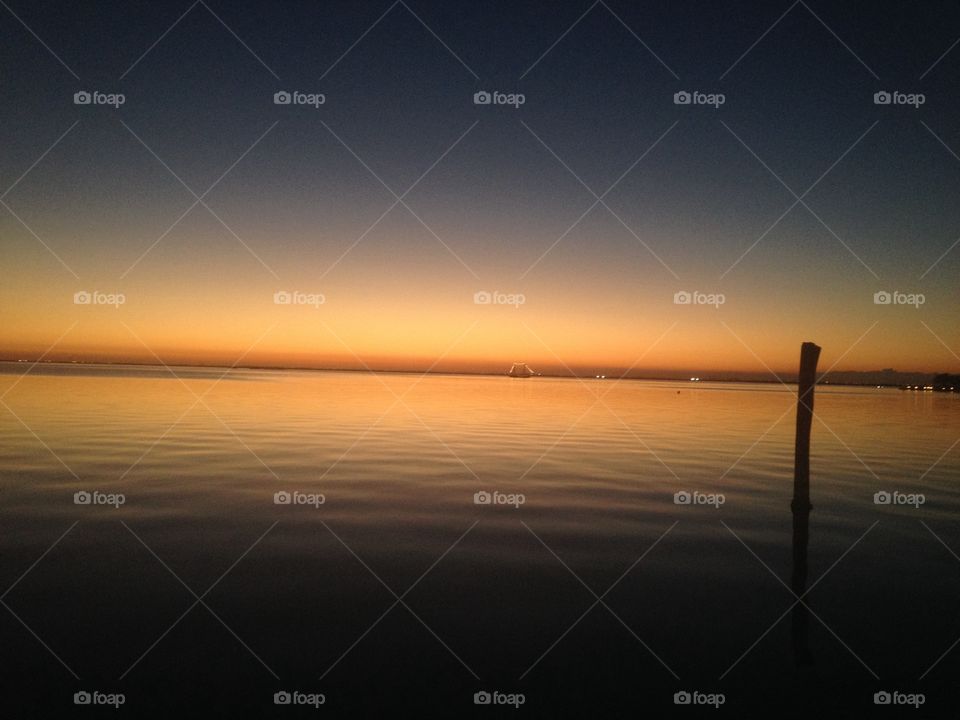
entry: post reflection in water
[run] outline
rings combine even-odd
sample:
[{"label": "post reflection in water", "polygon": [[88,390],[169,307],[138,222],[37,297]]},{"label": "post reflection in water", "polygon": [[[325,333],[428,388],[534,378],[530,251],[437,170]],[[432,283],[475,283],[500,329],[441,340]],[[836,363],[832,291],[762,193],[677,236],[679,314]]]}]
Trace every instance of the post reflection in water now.
[{"label": "post reflection in water", "polygon": [[802,598],[806,590],[808,566],[807,561],[809,518],[810,509],[809,505],[805,508],[795,508],[793,512],[793,537],[792,541],[793,561],[791,586],[794,594],[798,600],[792,611],[792,641],[795,664],[799,667],[815,664],[809,645],[809,610],[806,604],[807,600]]}]

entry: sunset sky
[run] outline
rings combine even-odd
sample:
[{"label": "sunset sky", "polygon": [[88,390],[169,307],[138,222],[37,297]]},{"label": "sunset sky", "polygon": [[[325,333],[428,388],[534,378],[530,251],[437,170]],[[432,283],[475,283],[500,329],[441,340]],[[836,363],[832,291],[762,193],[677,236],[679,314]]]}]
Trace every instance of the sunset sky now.
[{"label": "sunset sky", "polygon": [[[792,370],[803,339],[823,345],[822,366],[845,370],[960,371],[960,203],[960,141],[958,84],[960,8],[945,1],[926,15],[865,3],[837,11],[827,3],[579,3],[339,2],[317,14],[312,3],[80,3],[51,12],[45,2],[10,1],[0,12],[0,134],[0,357],[186,363],[411,369],[503,371],[522,359],[538,370],[595,372]],[[124,93],[122,107],[76,105],[74,92]],[[724,93],[721,107],[676,105],[675,92]],[[320,107],[273,104],[274,92],[324,93]],[[523,106],[475,105],[474,92],[523,93]],[[874,104],[874,92],[923,93],[923,106]],[[881,291],[923,295],[923,305],[875,305],[874,294]],[[723,294],[720,306],[675,304],[676,292]],[[74,304],[76,292],[123,294],[123,305]],[[477,292],[523,295],[523,305],[475,304]],[[275,304],[277,292],[323,295],[322,305]]]}]

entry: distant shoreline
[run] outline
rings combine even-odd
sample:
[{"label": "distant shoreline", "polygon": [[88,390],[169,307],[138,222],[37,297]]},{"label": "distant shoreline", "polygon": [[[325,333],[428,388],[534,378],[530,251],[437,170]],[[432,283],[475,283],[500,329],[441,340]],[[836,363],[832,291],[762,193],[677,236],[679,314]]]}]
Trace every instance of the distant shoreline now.
[{"label": "distant shoreline", "polygon": [[[196,364],[98,361],[94,362],[80,361],[18,360],[0,359],[0,364],[19,367],[58,366],[93,368],[123,367],[165,369],[180,369],[274,372],[338,372],[372,374],[391,374],[492,377],[509,377],[507,372],[462,371],[397,369],[375,369],[344,367],[321,367],[287,366]],[[552,379],[585,380],[603,379],[616,381],[677,382],[693,385],[702,383],[782,385],[796,385],[796,377],[786,376],[781,380],[774,378],[739,378],[728,375],[713,377],[708,373],[701,372],[698,380],[693,381],[688,373],[673,375],[607,375],[602,378],[592,374],[565,374],[546,372],[532,376]],[[902,381],[890,382],[835,380],[821,378],[817,384],[841,387],[861,387],[902,388],[920,381]],[[906,377],[933,377],[936,373],[905,372],[896,374]],[[846,371],[850,373],[877,374],[885,371]],[[518,381],[532,378],[511,378]]]}]

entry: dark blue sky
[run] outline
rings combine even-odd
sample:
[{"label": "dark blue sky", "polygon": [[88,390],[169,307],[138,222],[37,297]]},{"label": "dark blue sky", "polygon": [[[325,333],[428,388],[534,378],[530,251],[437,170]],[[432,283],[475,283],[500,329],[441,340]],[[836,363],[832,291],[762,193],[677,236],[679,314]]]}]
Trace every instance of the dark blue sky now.
[{"label": "dark blue sky", "polygon": [[[834,319],[852,341],[872,308],[859,302],[878,288],[924,291],[941,302],[924,308],[944,320],[956,305],[960,249],[932,266],[960,235],[960,158],[960,99],[958,95],[960,8],[956,3],[796,2],[493,2],[65,3],[9,1],[0,11],[0,134],[4,139],[0,185],[9,188],[66,129],[69,135],[5,197],[3,257],[33,272],[33,284],[167,274],[221,282],[224,274],[265,280],[343,277],[371,303],[389,303],[389,276],[399,272],[422,288],[514,287],[552,300],[565,290],[595,297],[597,314],[629,314],[631,297],[647,307],[680,288],[720,289],[752,306],[738,320],[752,324],[763,311],[821,313],[823,297],[846,304],[849,316]],[[152,244],[195,199],[149,150],[199,196],[243,155],[243,159],[205,198],[224,224],[198,208],[154,249]],[[356,244],[364,229],[443,156],[405,199],[423,223],[399,206],[372,236]],[[522,108],[474,106],[472,93],[482,89],[525,94]],[[72,94],[81,89],[125,94],[120,108],[76,106]],[[726,95],[720,108],[676,106],[672,96],[681,89]],[[319,110],[273,104],[277,90],[325,94]],[[872,96],[882,90],[925,94],[923,107],[875,105]],[[249,248],[227,237],[223,248],[189,240],[226,229]],[[574,222],[646,152],[631,171],[571,231]],[[806,197],[758,242],[775,220],[829,170]],[[33,236],[48,244],[71,274]]]}]

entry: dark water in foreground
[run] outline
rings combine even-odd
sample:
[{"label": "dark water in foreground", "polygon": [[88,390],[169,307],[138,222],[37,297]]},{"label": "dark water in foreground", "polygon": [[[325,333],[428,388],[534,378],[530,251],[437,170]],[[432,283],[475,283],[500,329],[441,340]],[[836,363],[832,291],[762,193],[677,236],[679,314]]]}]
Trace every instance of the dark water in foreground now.
[{"label": "dark water in foreground", "polygon": [[[760,709],[780,717],[837,705],[858,716],[953,717],[960,698],[960,557],[960,397],[873,389],[819,388],[813,437],[807,631],[793,635],[791,495],[794,391],[777,386],[286,372],[179,370],[136,368],[39,367],[23,378],[24,364],[0,365],[0,655],[7,718],[115,711],[74,706],[74,692],[124,693],[122,712],[136,716],[205,713],[376,715],[407,710],[453,717],[498,714],[610,716],[729,715]],[[319,710],[274,706],[275,691],[324,694]],[[877,691],[925,694],[921,709],[874,706]],[[674,705],[677,691],[724,694],[721,710]],[[473,705],[479,691],[524,694],[521,710]],[[723,495],[723,505],[675,505],[675,492]],[[874,493],[923,494],[923,504],[875,505]],[[520,506],[474,503],[477,492],[499,493]],[[814,663],[797,667],[794,642],[807,643]],[[303,504],[275,504],[277,492],[299,493]],[[74,504],[76,492],[100,493],[91,504]]]}]

